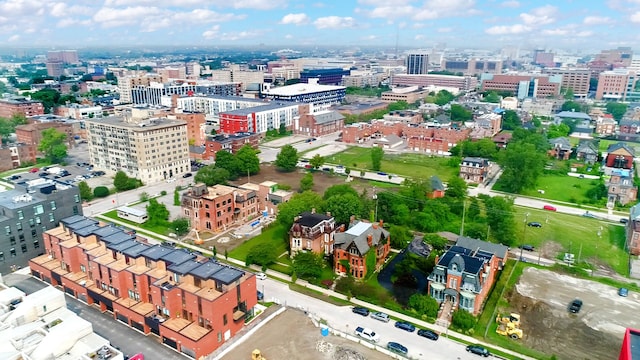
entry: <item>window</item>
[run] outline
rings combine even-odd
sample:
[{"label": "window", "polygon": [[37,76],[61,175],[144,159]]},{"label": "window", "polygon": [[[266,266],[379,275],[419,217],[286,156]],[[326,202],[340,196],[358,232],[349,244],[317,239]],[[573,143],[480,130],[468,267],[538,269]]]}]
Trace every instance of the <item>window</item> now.
[{"label": "window", "polygon": [[18,210],[18,217],[20,220],[24,219],[24,214],[22,210]]},{"label": "window", "polygon": [[36,224],[41,224],[41,220],[40,217],[36,216],[38,217],[35,217],[35,220]]},{"label": "window", "polygon": [[52,213],[47,214],[49,215],[49,220],[50,222],[54,222],[55,221],[54,214]]},{"label": "window", "polygon": [[450,286],[448,287],[453,288],[455,288],[453,289],[457,288],[457,279],[452,277],[450,280]]},{"label": "window", "polygon": [[16,252],[15,248],[11,248],[10,250],[10,254],[13,258],[14,257],[16,256]]},{"label": "window", "polygon": [[30,220],[29,218],[29,223],[30,227],[34,227],[35,225],[35,221],[32,217]]},{"label": "window", "polygon": [[2,252],[0,252],[0,261],[4,261],[5,260],[4,255],[4,253]]},{"label": "window", "polygon": [[34,229],[32,229],[31,232],[32,237],[36,237],[37,235],[37,231]]},{"label": "window", "polygon": [[27,251],[27,246],[26,244],[22,244],[21,247],[22,253],[26,253]]},{"label": "window", "polygon": [[11,230],[10,226],[5,226],[5,231],[6,235],[10,235],[11,234]]},{"label": "window", "polygon": [[35,215],[39,215],[44,213],[44,208],[42,204],[38,205],[33,208],[34,212]]},{"label": "window", "polygon": [[74,205],[73,208],[73,213],[74,215],[78,215],[78,209],[76,205]]},{"label": "window", "polygon": [[227,315],[228,314],[224,314],[223,317],[223,325],[227,325],[228,322]]},{"label": "window", "polygon": [[16,222],[16,227],[18,231],[22,231],[23,230],[22,225],[22,224],[23,223],[19,222],[17,224]]},{"label": "window", "polygon": [[25,240],[24,234],[19,234],[19,240],[20,242],[24,242]]},{"label": "window", "polygon": [[56,208],[56,204],[55,201],[52,201],[50,202],[51,210],[56,210],[57,206]]},{"label": "window", "polygon": [[77,203],[81,202],[80,201],[80,196],[77,194],[75,194],[74,197],[74,201]]},{"label": "window", "polygon": [[38,240],[35,240],[33,243],[34,248],[37,249],[40,247],[40,244]]},{"label": "window", "polygon": [[11,245],[15,245],[16,243],[16,241],[15,236],[12,236],[8,239],[10,239],[10,243]]}]

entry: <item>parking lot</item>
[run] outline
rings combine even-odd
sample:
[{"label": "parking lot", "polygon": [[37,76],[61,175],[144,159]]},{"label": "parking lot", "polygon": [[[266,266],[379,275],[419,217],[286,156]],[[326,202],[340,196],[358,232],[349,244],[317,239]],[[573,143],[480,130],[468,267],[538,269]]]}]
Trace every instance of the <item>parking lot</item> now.
[{"label": "parking lot", "polygon": [[[523,340],[526,345],[550,355],[554,354],[560,359],[611,359],[619,350],[626,327],[636,328],[640,327],[640,319],[637,315],[640,311],[640,295],[630,291],[627,297],[618,296],[618,289],[589,280],[580,279],[550,271],[529,267],[524,272],[516,286],[516,290],[507,297],[512,311],[519,312],[522,316],[522,326],[525,336]],[[584,303],[578,314],[571,314],[568,310],[569,303],[575,299],[581,299]]]}]

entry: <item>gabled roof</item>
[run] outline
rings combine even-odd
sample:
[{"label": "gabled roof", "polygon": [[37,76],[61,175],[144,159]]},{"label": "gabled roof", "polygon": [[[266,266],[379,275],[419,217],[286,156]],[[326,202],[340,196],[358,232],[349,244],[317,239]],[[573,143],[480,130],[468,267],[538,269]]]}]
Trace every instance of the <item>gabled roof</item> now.
[{"label": "gabled roof", "polygon": [[559,147],[563,149],[567,149],[568,150],[572,148],[570,141],[567,137],[559,137],[557,138],[549,139],[549,143],[553,145],[554,149]]},{"label": "gabled roof", "polygon": [[611,153],[621,149],[623,149],[628,152],[631,156],[635,156],[635,151],[624,143],[620,142],[619,143],[611,144],[607,149],[607,153]]},{"label": "gabled roof", "polygon": [[488,160],[483,158],[475,157],[467,157],[463,158],[462,162],[465,163],[477,164],[483,167],[488,166]]},{"label": "gabled roof", "polygon": [[621,125],[619,126],[640,126],[640,120],[626,119],[622,119],[619,124]]},{"label": "gabled roof", "polygon": [[556,114],[556,117],[562,118],[579,119],[587,120],[591,120],[591,117],[587,114],[583,112],[565,111],[559,112],[561,113]]},{"label": "gabled roof", "polygon": [[311,228],[315,226],[324,221],[333,219],[333,217],[324,214],[318,213],[305,212],[300,214],[300,217],[297,222],[302,226]]},{"label": "gabled roof", "polygon": [[445,190],[443,183],[440,178],[434,175],[430,178],[430,182],[432,190],[438,190],[442,191]]},{"label": "gabled roof", "polygon": [[375,228],[371,223],[359,221],[351,226],[346,232],[339,232],[334,235],[335,245],[338,248],[343,249],[347,249],[353,244],[361,255],[366,254],[370,248],[367,241],[368,235],[372,235],[372,245],[376,246],[381,243],[381,241],[389,238],[389,232],[376,224]]},{"label": "gabled roof", "polygon": [[326,111],[324,112],[316,113],[314,116],[316,125],[317,124],[323,124],[325,123],[332,122],[344,119],[343,115],[336,111]]},{"label": "gabled roof", "polygon": [[598,150],[596,146],[590,141],[583,141],[585,140],[581,141],[577,147],[576,152],[579,153],[594,154],[598,154]]},{"label": "gabled roof", "polygon": [[456,246],[461,247],[472,250],[476,250],[477,249],[493,254],[497,257],[504,260],[507,256],[508,251],[508,247],[501,244],[497,244],[484,241],[463,236],[460,236],[456,242]]}]

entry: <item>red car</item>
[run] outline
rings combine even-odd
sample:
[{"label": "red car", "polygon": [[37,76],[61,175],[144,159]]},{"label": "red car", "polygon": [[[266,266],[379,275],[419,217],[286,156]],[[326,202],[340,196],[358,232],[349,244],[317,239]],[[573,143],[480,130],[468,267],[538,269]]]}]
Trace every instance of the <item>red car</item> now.
[{"label": "red car", "polygon": [[544,205],[543,209],[545,210],[552,211],[556,211],[558,210],[554,207],[550,205]]},{"label": "red car", "polygon": [[32,168],[28,171],[31,173],[37,173],[39,170],[39,168]]}]

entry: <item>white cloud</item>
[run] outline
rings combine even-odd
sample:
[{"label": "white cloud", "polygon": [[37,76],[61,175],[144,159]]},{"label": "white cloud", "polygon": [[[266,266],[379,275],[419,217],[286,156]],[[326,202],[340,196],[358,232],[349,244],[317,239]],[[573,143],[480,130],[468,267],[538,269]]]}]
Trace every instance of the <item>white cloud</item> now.
[{"label": "white cloud", "polygon": [[239,15],[228,13],[224,14],[205,9],[197,9],[187,12],[174,12],[167,9],[163,9],[155,7],[150,7],[136,6],[138,7],[118,8],[101,8],[93,17],[93,21],[105,28],[124,26],[132,26],[139,25],[142,32],[152,32],[160,29],[172,27],[180,27],[194,25],[237,20],[243,19],[246,15]]},{"label": "white cloud", "polygon": [[425,35],[419,34],[415,36],[414,39],[415,40],[423,40],[427,37]]},{"label": "white cloud", "polygon": [[6,40],[9,42],[15,42],[19,40],[20,40],[20,36],[18,35],[13,35]]},{"label": "white cloud", "polygon": [[510,8],[515,8],[520,7],[521,4],[517,1],[513,0],[509,1],[505,1],[500,4],[501,7]]},{"label": "white cloud", "polygon": [[362,13],[368,17],[389,19],[398,18],[410,18],[418,21],[435,19],[456,16],[466,16],[479,13],[474,7],[476,2],[475,0],[449,0],[445,1],[439,0],[428,0],[424,2],[422,6],[413,6],[414,1],[408,0],[389,1],[387,0],[359,0],[358,2],[363,5],[373,6],[373,8],[366,10],[357,8],[355,13]]},{"label": "white cloud", "polygon": [[612,22],[612,19],[608,17],[592,16],[588,16],[584,18],[583,23],[586,25],[595,25],[608,24]]},{"label": "white cloud", "polygon": [[378,40],[379,38],[378,36],[374,35],[370,35],[368,36],[363,37],[360,39],[367,41],[371,41]]},{"label": "white cloud", "polygon": [[314,25],[319,29],[331,29],[350,28],[355,26],[355,19],[351,17],[327,16],[329,17],[323,17],[319,18],[314,21]]},{"label": "white cloud", "polygon": [[630,20],[635,23],[640,23],[640,11],[637,11],[630,16]]},{"label": "white cloud", "polygon": [[59,2],[50,4],[50,9],[49,13],[54,17],[66,17],[76,15],[91,15],[95,11],[91,8],[86,6],[74,5],[70,6],[65,3]]},{"label": "white cloud", "polygon": [[284,36],[286,40],[287,39],[291,39],[295,37],[294,36],[290,34],[288,34]]},{"label": "white cloud", "polygon": [[182,0],[178,1],[172,0],[106,0],[104,6],[109,7],[125,6],[132,7],[139,6],[174,7],[174,8],[178,6],[183,8],[188,7],[213,7],[226,8],[267,10],[285,6],[287,2],[286,0],[237,0],[233,1],[225,0]]},{"label": "white cloud", "polygon": [[514,24],[516,25],[501,26],[497,26],[491,27],[485,30],[486,33],[492,35],[506,35],[521,34],[529,32],[533,29],[532,28],[521,24]]},{"label": "white cloud", "polygon": [[437,31],[439,33],[448,33],[453,31],[453,28],[449,27],[441,27],[443,28],[438,28]]},{"label": "white cloud", "polygon": [[46,2],[37,0],[9,0],[0,2],[0,13],[4,17],[10,19],[15,19],[19,17],[26,16],[32,17],[33,16],[40,16],[45,14],[44,6],[46,6]]},{"label": "white cloud", "polygon": [[375,8],[367,13],[368,16],[372,18],[401,18],[411,16],[416,10],[414,7],[409,5],[404,6],[394,5],[389,7],[387,2],[387,6],[380,6]]},{"label": "white cloud", "polygon": [[155,7],[151,7],[135,6],[137,7],[115,8],[104,7],[97,11],[93,17],[93,21],[105,28],[123,26],[131,26],[140,23],[141,19],[146,19],[147,22],[152,17],[156,17],[163,14],[163,11]]},{"label": "white cloud", "polygon": [[542,30],[542,34],[544,35],[559,36],[565,36],[569,34],[570,33],[568,29],[565,29],[557,28],[555,29],[546,29]]},{"label": "white cloud", "polygon": [[202,36],[206,39],[213,39],[217,37],[220,29],[220,25],[214,25],[212,28],[204,32],[203,32]]},{"label": "white cloud", "polygon": [[305,13],[291,14],[291,13],[286,15],[281,19],[280,23],[283,24],[289,24],[300,25],[307,24],[310,20],[310,19]]},{"label": "white cloud", "polygon": [[555,22],[555,16],[557,12],[557,8],[550,5],[545,6],[533,9],[531,13],[521,13],[520,17],[526,25],[535,26],[543,25],[548,24]]},{"label": "white cloud", "polygon": [[261,34],[257,31],[240,31],[242,32],[223,33],[220,37],[221,40],[230,41],[234,41],[241,40],[249,38],[255,38]]},{"label": "white cloud", "polygon": [[[359,5],[360,4],[374,6],[388,6],[389,2],[388,0],[358,0]],[[410,0],[395,0],[392,2],[396,5],[401,5],[408,4],[414,1]]]}]

